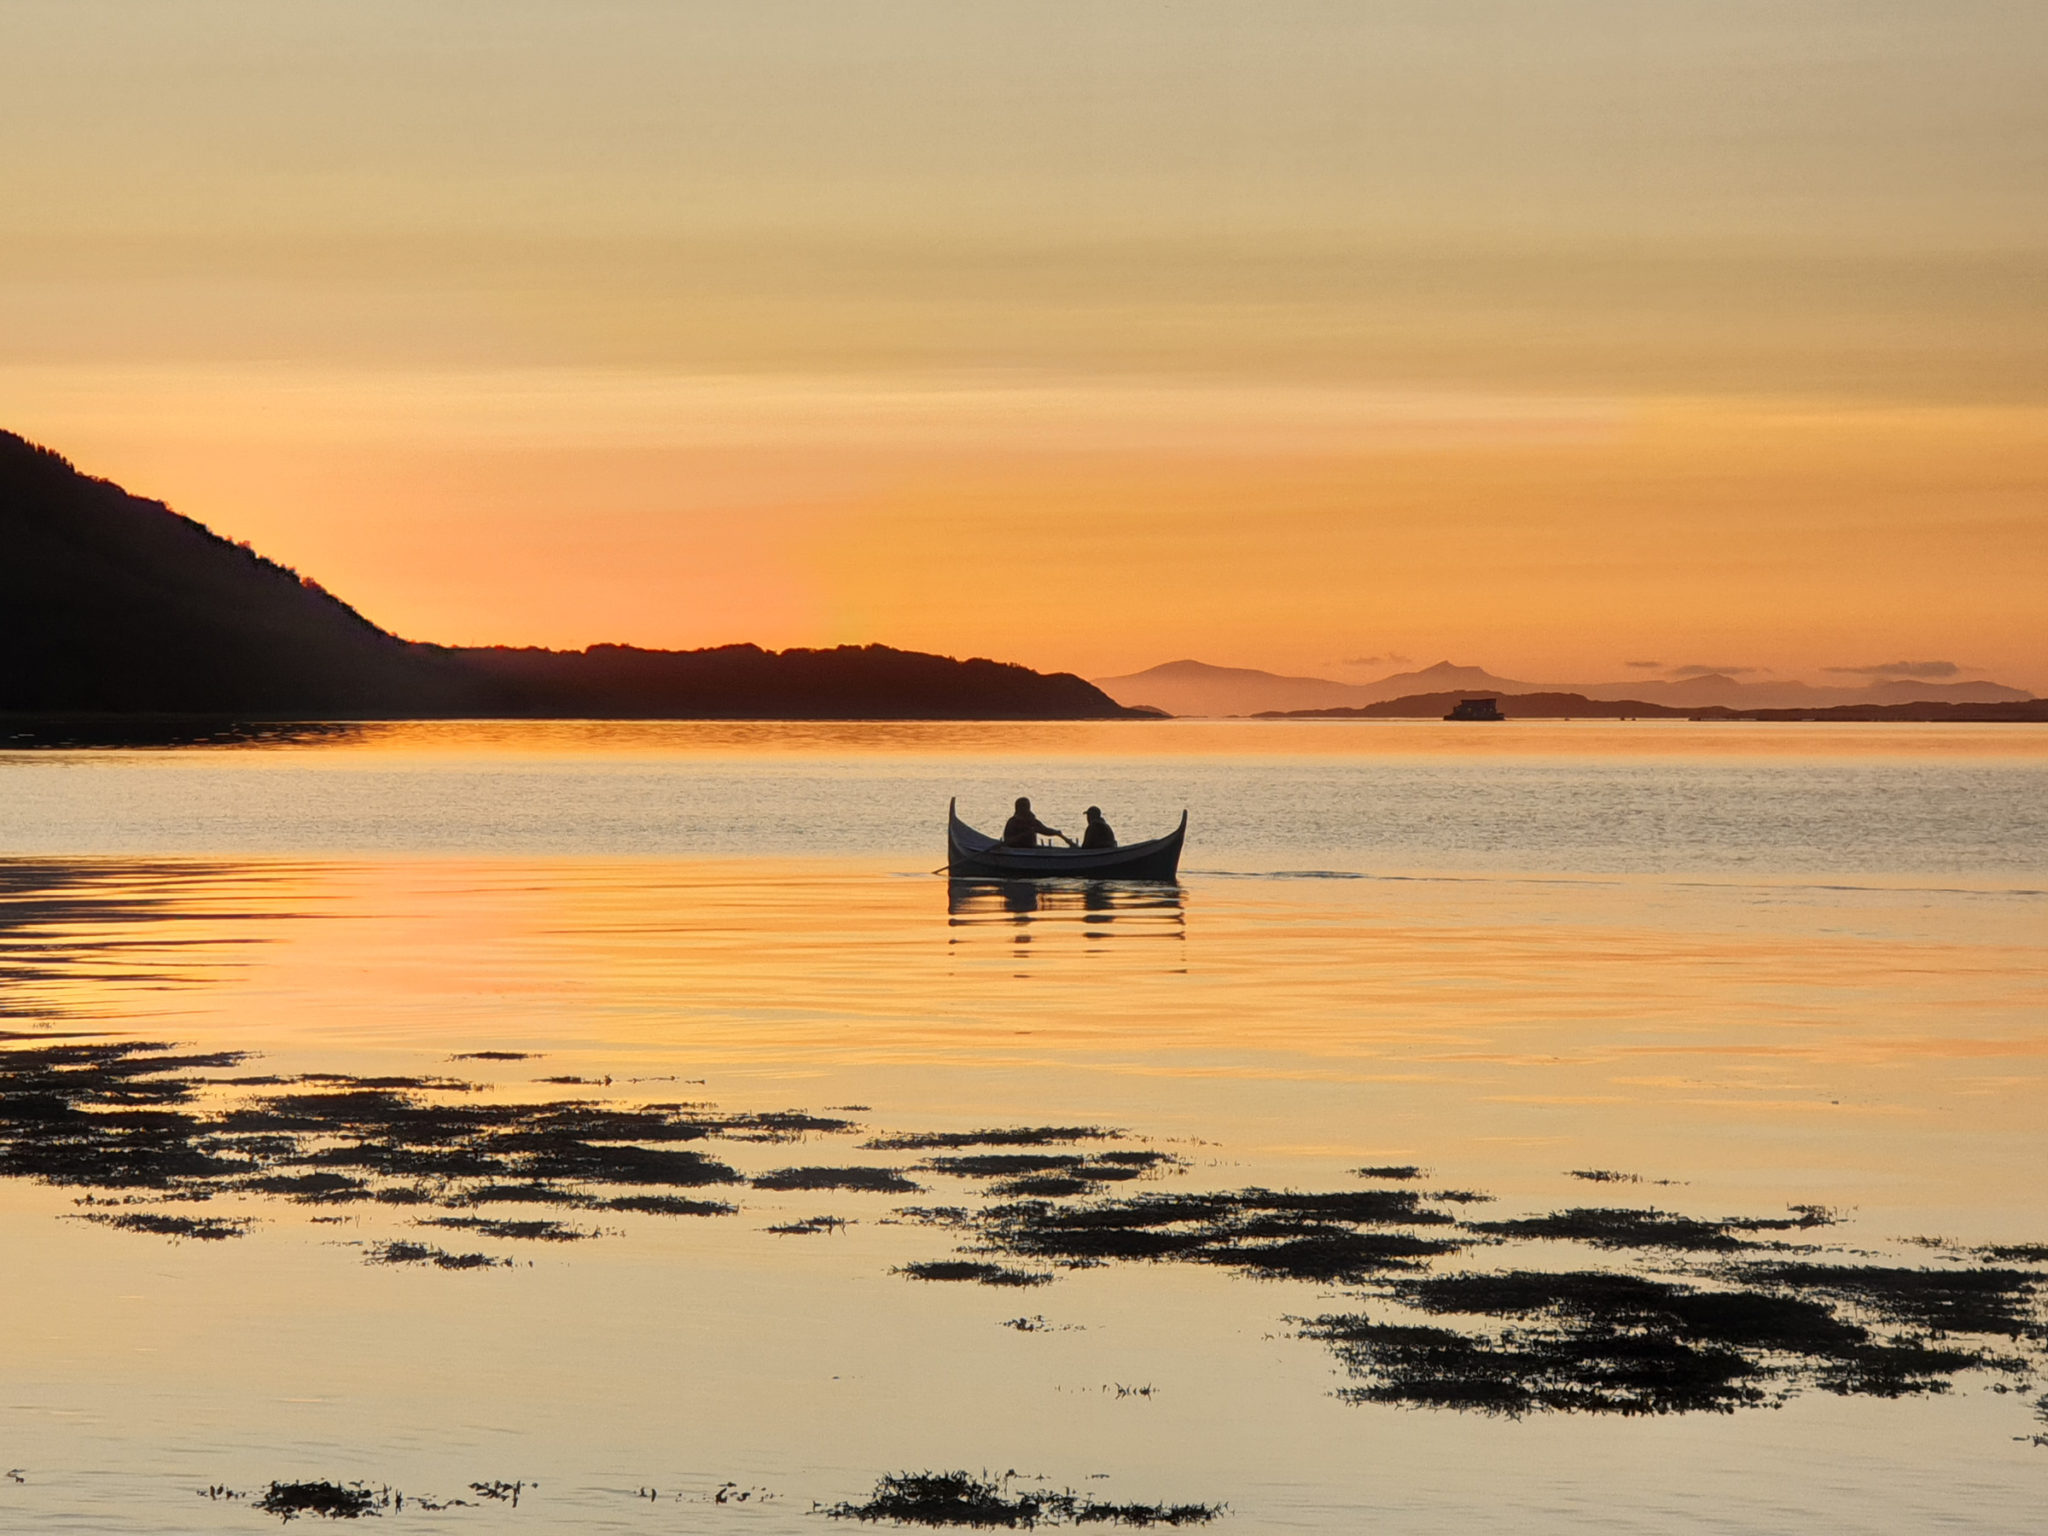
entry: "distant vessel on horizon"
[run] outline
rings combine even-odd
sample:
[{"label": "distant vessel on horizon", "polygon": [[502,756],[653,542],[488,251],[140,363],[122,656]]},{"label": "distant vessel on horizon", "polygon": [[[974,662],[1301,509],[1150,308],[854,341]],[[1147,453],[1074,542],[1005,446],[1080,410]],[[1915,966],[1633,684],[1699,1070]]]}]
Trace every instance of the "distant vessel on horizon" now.
[{"label": "distant vessel on horizon", "polygon": [[1497,697],[1461,699],[1443,718],[1447,721],[1499,721],[1507,718],[1499,711]]}]

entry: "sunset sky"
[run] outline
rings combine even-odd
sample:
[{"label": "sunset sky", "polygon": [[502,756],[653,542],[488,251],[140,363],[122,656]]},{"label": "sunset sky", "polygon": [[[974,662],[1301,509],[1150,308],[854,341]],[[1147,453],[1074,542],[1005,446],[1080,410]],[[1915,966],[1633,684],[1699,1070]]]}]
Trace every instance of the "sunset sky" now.
[{"label": "sunset sky", "polygon": [[1359,679],[1448,656],[1522,678],[1601,680],[1642,659],[1808,675],[1920,657],[2048,691],[2048,9],[2035,0],[1142,0],[687,4],[672,0],[6,0],[0,28],[0,423],[309,573],[400,634],[457,643],[819,644],[868,640],[1106,675],[1181,656]]}]

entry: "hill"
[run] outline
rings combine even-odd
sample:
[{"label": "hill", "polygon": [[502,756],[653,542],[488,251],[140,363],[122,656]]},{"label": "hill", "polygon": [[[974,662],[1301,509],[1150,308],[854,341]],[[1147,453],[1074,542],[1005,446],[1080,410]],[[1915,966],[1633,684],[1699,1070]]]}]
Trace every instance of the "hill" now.
[{"label": "hill", "polygon": [[470,685],[444,661],[385,632],[316,584],[156,503],[80,474],[63,458],[11,434],[0,434],[0,709],[17,712],[303,712],[323,715],[428,712],[457,705]]},{"label": "hill", "polygon": [[[1892,703],[1749,709],[1716,705],[1693,707],[1665,705],[1643,700],[1602,700],[1575,693],[1553,692],[1493,695],[1500,714],[1508,719],[1681,719],[1685,720],[1969,722],[1989,723],[2048,722],[2048,700],[2028,698],[1987,701],[1927,700]],[[1469,692],[1412,695],[1356,708],[1265,712],[1260,718],[1380,719],[1441,719]]]},{"label": "hill", "polygon": [[488,686],[491,712],[498,715],[607,718],[960,719],[1109,718],[1135,715],[1072,674],[1041,674],[1019,665],[983,659],[960,660],[876,645],[770,651],[748,643],[690,651],[667,651],[599,644],[580,651],[496,648],[443,652]]},{"label": "hill", "polygon": [[382,629],[320,585],[168,508],[81,473],[56,453],[0,431],[0,711],[17,715],[195,715],[267,718],[378,718],[512,716],[682,718],[1108,718],[1132,714],[1079,677],[873,646],[775,652],[747,644],[675,653],[601,644],[582,651],[443,647],[406,641]]},{"label": "hill", "polygon": [[1403,695],[1438,689],[1462,688],[1482,692],[1526,690],[1534,685],[1494,676],[1482,668],[1461,666],[1445,661],[1414,672],[1398,673],[1370,684],[1350,684],[1322,678],[1287,676],[1256,669],[1220,667],[1194,660],[1180,660],[1126,675],[1094,679],[1096,686],[1124,705],[1148,705],[1181,715],[1250,715],[1269,712],[1361,707]]},{"label": "hill", "polygon": [[1893,680],[1851,686],[1817,686],[1793,679],[1746,682],[1722,672],[1660,679],[1644,677],[1616,683],[1534,683],[1497,676],[1480,667],[1443,663],[1358,684],[1181,660],[1139,672],[1096,679],[1099,688],[1126,705],[1150,704],[1183,715],[1242,715],[1364,709],[1377,704],[1461,691],[1468,696],[1567,695],[1587,700],[1662,707],[1689,714],[1717,706],[1738,710],[1862,707],[1934,701],[1971,704],[2025,701],[2033,696],[2025,690],[1983,679],[1948,682]]}]

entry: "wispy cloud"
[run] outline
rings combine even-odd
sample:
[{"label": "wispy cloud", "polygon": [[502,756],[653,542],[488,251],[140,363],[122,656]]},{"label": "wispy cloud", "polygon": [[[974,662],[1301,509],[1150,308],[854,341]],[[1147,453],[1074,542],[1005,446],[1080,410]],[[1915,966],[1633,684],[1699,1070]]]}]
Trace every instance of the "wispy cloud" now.
[{"label": "wispy cloud", "polygon": [[1695,677],[1716,674],[1737,675],[1768,672],[1770,668],[1751,665],[1725,664],[1687,664],[1670,669],[1674,676]]},{"label": "wispy cloud", "polygon": [[1344,659],[1341,664],[1345,666],[1362,667],[1386,665],[1401,665],[1410,663],[1412,658],[1403,654],[1389,653],[1384,655],[1359,656]]},{"label": "wispy cloud", "polygon": [[1652,660],[1629,660],[1623,664],[1628,667],[1634,669],[1659,670],[1666,665],[1660,661]]},{"label": "wispy cloud", "polygon": [[1944,660],[1918,661],[1902,661],[1856,666],[1834,666],[1823,669],[1829,673],[1898,678],[1944,678],[1956,676],[1962,669],[1957,663]]}]

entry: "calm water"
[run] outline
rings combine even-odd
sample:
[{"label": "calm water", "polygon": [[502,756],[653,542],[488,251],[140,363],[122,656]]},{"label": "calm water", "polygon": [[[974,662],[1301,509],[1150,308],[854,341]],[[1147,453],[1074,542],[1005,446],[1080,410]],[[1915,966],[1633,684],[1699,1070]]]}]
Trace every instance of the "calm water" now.
[{"label": "calm water", "polygon": [[[256,1531],[266,1517],[194,1491],[316,1476],[404,1487],[416,1498],[387,1528],[818,1531],[813,1505],[863,1496],[880,1474],[931,1467],[1014,1469],[1107,1498],[1228,1501],[1225,1531],[2014,1531],[2034,1524],[2048,1481],[2032,1368],[1961,1371],[1947,1392],[1891,1399],[1801,1390],[1776,1407],[1647,1417],[1413,1409],[1340,1400],[1353,1377],[1290,1319],[1363,1306],[1357,1286],[1160,1262],[1068,1270],[1036,1289],[917,1282],[891,1270],[951,1255],[962,1234],[891,1216],[978,1193],[871,1136],[1023,1125],[1114,1126],[1181,1165],[1113,1193],[1356,1188],[1360,1165],[1421,1165],[1429,1188],[1490,1193],[1489,1220],[1600,1203],[1719,1218],[1825,1205],[1842,1219],[1809,1242],[1893,1264],[1958,1264],[1954,1244],[2048,1243],[2048,732],[2017,728],[1173,723],[1087,726],[447,725],[369,727],[295,745],[0,753],[0,1024],[33,1045],[81,1031],[259,1054],[240,1074],[458,1075],[484,1086],[450,1100],[508,1105],[549,1096],[840,1113],[858,1132],[714,1146],[741,1175],[805,1164],[907,1169],[925,1194],[715,1188],[735,1216],[583,1216],[589,1242],[442,1237],[518,1264],[469,1272],[363,1263],[374,1242],[421,1238],[420,1210],[229,1195],[182,1208],[258,1219],[235,1241],[181,1241],[77,1221],[79,1188],[0,1178],[1,1530]],[[989,826],[1020,791],[1063,826],[1097,802],[1127,839],[1192,818],[1182,889],[955,894],[935,876],[946,799]],[[1582,1245],[1543,1242],[1515,1262],[1555,1270],[1589,1262]],[[533,1484],[517,1510],[467,1491],[495,1479]],[[806,1236],[765,1229],[827,1214],[850,1224]],[[1572,1169],[1674,1182],[1593,1185]],[[275,1089],[214,1087],[209,1104]]]}]

